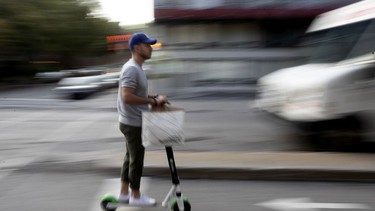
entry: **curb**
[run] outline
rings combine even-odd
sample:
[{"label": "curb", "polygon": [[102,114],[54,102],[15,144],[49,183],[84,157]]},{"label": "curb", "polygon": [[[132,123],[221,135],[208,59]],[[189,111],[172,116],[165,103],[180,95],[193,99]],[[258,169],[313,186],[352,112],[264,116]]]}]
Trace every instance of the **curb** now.
[{"label": "curb", "polygon": [[[180,178],[193,179],[213,179],[236,180],[253,180],[276,181],[304,181],[327,182],[360,182],[375,183],[375,172],[363,171],[329,170],[313,169],[309,170],[303,169],[247,169],[225,168],[180,168],[176,167]],[[170,174],[168,168],[162,167],[146,167],[144,169],[144,176],[168,177]],[[116,171],[118,174],[118,169]]]},{"label": "curb", "polygon": [[[178,174],[181,179],[215,179],[238,180],[259,180],[282,181],[306,181],[329,182],[364,182],[371,183],[375,182],[375,165],[373,164],[374,155],[370,154],[354,154],[332,153],[308,153],[268,152],[264,153],[214,152],[175,152],[176,165]],[[146,152],[145,163],[143,173],[144,176],[162,177],[170,177],[169,167],[164,152]],[[112,175],[119,176],[122,163],[122,158],[118,156],[109,160],[99,161],[94,164],[94,168],[98,170],[100,169],[104,172]],[[321,161],[329,158],[328,164],[324,165]],[[227,159],[218,160],[219,157]]]},{"label": "curb", "polygon": [[[312,169],[308,170],[304,169],[249,169],[227,168],[208,167],[204,168],[193,167],[189,168],[184,167],[182,168],[177,167],[177,171],[180,179],[200,179],[235,180],[273,181],[288,181],[323,182],[347,182],[370,183],[375,183],[375,172],[371,171],[361,171],[339,170],[332,170]],[[165,167],[145,166],[143,172],[143,176],[162,177],[170,177],[169,167]],[[112,167],[100,167],[96,166],[96,172],[100,172],[104,174],[119,177],[120,173],[120,168]]]}]

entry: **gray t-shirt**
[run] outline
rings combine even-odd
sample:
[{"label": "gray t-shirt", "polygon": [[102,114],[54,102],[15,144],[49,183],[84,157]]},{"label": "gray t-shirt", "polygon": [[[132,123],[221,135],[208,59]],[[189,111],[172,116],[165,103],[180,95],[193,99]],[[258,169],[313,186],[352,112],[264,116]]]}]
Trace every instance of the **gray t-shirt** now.
[{"label": "gray t-shirt", "polygon": [[134,105],[126,104],[124,100],[121,96],[121,88],[126,87],[135,89],[135,95],[145,98],[149,97],[148,96],[148,84],[146,75],[142,68],[132,59],[131,59],[123,65],[121,72],[119,83],[119,88],[117,102],[117,107],[119,115],[119,122],[128,125],[138,127],[142,127],[142,111],[149,111],[149,106],[146,104],[138,105]]}]

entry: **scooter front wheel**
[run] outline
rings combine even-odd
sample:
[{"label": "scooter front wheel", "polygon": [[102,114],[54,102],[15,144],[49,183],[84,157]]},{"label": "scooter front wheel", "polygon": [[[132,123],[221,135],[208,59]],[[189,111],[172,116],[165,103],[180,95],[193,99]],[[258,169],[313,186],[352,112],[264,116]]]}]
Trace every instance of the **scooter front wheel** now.
[{"label": "scooter front wheel", "polygon": [[[184,197],[183,200],[184,207],[184,211],[191,211],[191,205],[187,197]],[[177,199],[176,199],[172,201],[171,206],[171,211],[181,211],[178,206],[177,201]]]}]

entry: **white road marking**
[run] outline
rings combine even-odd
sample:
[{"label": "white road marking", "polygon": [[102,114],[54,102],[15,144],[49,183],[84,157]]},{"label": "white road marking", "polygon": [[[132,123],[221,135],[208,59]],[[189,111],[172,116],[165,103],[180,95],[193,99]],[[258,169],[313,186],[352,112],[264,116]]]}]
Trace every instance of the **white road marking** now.
[{"label": "white road marking", "polygon": [[366,205],[362,204],[350,203],[318,203],[312,202],[312,200],[308,198],[293,198],[291,199],[277,199],[257,204],[259,206],[265,207],[270,209],[282,211],[317,211],[321,209],[341,209],[339,210],[348,209],[370,209],[370,207]]}]

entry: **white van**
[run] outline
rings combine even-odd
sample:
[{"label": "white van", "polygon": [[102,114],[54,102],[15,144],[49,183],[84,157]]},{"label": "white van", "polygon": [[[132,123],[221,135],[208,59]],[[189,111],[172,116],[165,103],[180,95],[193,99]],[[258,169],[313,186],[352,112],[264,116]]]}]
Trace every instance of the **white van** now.
[{"label": "white van", "polygon": [[310,61],[305,65],[278,70],[259,79],[256,106],[260,109],[276,115],[281,118],[298,126],[310,137],[317,141],[335,141],[339,142],[364,140],[369,141],[375,141],[375,87],[375,0],[365,0],[320,15],[313,21],[306,34],[307,39],[303,43],[310,53]]}]

